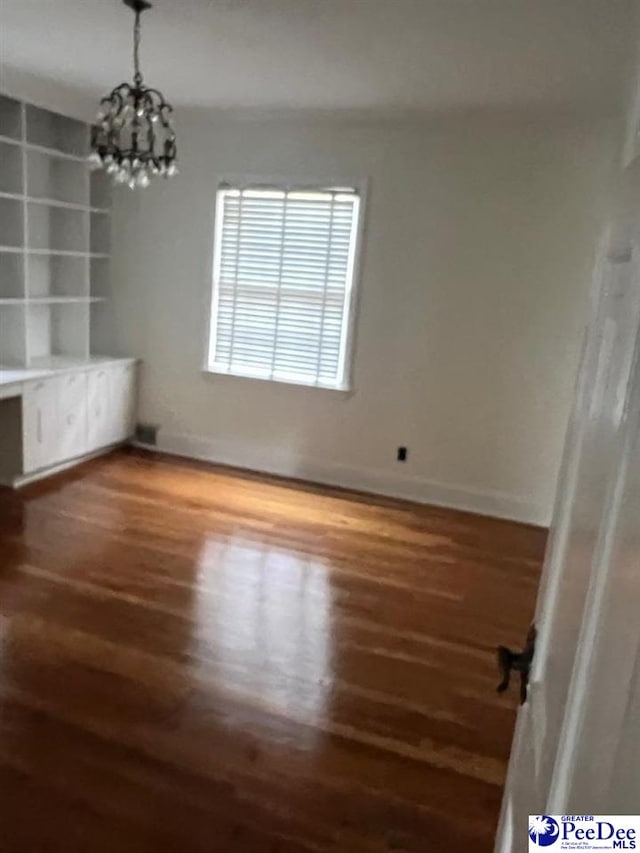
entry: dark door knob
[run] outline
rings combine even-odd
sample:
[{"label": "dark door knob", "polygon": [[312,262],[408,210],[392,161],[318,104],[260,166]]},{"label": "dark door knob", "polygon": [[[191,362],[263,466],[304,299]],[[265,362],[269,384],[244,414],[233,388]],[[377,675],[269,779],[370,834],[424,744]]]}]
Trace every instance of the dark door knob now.
[{"label": "dark door knob", "polygon": [[530,670],[535,651],[536,629],[532,624],[527,635],[526,644],[522,652],[515,652],[504,646],[498,646],[497,653],[498,666],[503,678],[497,688],[497,692],[501,693],[507,690],[510,684],[511,672],[520,672],[520,701],[521,705],[526,701]]}]

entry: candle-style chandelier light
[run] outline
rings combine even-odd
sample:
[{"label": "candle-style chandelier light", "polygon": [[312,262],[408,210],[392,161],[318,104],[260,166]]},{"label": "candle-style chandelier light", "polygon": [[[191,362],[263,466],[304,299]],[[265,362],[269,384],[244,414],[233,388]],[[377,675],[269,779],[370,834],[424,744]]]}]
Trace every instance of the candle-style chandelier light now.
[{"label": "candle-style chandelier light", "polygon": [[126,184],[132,189],[149,186],[151,176],[173,177],[178,171],[176,160],[177,154],[176,137],[172,121],[172,108],[158,90],[144,86],[139,60],[139,50],[141,34],[140,15],[152,5],[146,0],[123,0],[124,4],[133,10],[135,16],[133,36],[133,59],[134,71],[133,84],[125,82],[114,88],[110,94],[101,100],[96,122],[92,130],[92,142],[89,160],[93,168],[105,168],[115,184]]}]

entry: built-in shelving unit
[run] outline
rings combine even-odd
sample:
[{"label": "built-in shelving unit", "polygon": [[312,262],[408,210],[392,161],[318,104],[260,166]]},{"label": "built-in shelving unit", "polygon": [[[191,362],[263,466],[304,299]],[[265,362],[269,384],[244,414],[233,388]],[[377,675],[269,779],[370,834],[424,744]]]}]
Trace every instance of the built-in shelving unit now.
[{"label": "built-in shelving unit", "polygon": [[0,484],[15,486],[40,478],[126,440],[133,434],[135,421],[136,359],[109,356],[113,315],[107,301],[110,293],[109,258],[111,235],[111,189],[105,173],[91,173],[87,162],[90,134],[88,125],[0,94]]},{"label": "built-in shelving unit", "polygon": [[90,134],[88,124],[0,95],[0,365],[30,367],[63,359],[88,362],[94,350],[91,333],[95,326],[95,340],[106,346],[106,337],[99,327],[101,313],[97,307],[109,296],[109,273],[111,189],[106,174],[90,172],[87,162]]}]

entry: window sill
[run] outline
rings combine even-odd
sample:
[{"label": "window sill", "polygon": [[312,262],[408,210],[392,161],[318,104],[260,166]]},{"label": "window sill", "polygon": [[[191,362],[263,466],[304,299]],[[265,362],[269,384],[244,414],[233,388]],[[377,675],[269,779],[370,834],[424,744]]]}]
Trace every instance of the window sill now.
[{"label": "window sill", "polygon": [[231,373],[226,371],[218,370],[212,367],[206,366],[201,371],[206,375],[224,378],[232,380],[237,380],[292,387],[310,390],[311,391],[320,391],[339,394],[343,396],[349,396],[353,395],[354,391],[353,387],[349,385],[336,386],[320,385],[314,385],[301,381],[282,379],[274,379],[244,374]]}]

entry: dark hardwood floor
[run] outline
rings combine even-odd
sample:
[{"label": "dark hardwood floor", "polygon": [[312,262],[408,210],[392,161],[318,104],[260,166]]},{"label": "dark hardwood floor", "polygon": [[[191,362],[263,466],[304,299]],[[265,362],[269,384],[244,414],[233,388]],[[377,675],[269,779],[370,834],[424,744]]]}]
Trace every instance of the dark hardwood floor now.
[{"label": "dark hardwood floor", "polygon": [[546,534],[542,529],[253,475],[125,450],[17,493],[0,489],[0,850],[4,853],[274,853],[491,852],[515,716],[516,694],[498,697],[494,647],[499,643],[521,645],[532,613]]}]

